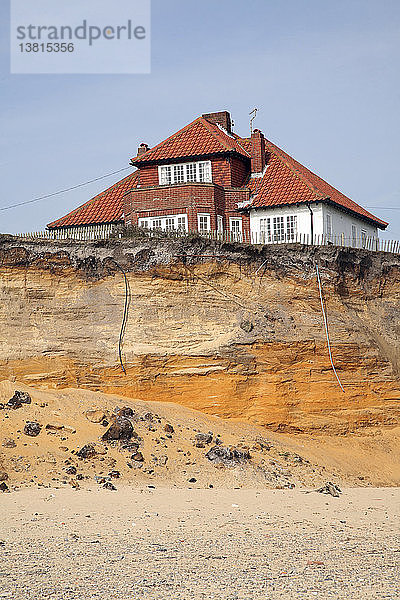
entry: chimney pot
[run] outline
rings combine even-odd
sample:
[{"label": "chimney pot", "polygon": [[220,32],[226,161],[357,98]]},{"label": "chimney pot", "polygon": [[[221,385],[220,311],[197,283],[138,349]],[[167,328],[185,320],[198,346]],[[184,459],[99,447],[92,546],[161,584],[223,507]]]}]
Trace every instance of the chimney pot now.
[{"label": "chimney pot", "polygon": [[149,145],[143,142],[139,146],[137,154],[140,155],[148,151],[149,149]]}]

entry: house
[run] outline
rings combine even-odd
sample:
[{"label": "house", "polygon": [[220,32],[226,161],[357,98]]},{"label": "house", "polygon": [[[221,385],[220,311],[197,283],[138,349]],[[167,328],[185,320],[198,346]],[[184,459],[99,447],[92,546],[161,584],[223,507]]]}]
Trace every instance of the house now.
[{"label": "house", "polygon": [[388,225],[351,200],[265,138],[261,130],[255,129],[249,137],[242,138],[233,132],[230,114],[226,110],[202,115],[151,149],[144,142],[140,145],[136,156],[131,159],[131,165],[137,169],[121,181],[62,218],[48,225],[48,229],[61,229],[72,233],[74,228],[94,228],[105,224],[114,225],[120,223],[144,228],[222,234],[227,230],[234,239],[266,243],[292,241],[307,237],[310,241],[318,237],[325,240],[346,239],[350,245],[366,244],[366,240],[378,238],[378,229],[385,229]]}]

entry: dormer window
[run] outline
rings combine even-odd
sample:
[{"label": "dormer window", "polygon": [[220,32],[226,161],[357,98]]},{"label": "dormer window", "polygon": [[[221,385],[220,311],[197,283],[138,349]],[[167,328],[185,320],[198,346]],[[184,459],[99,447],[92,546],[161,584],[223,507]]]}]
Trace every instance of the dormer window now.
[{"label": "dormer window", "polygon": [[212,182],[211,161],[200,161],[198,162],[160,166],[158,167],[159,177],[159,185],[167,185],[191,182]]}]

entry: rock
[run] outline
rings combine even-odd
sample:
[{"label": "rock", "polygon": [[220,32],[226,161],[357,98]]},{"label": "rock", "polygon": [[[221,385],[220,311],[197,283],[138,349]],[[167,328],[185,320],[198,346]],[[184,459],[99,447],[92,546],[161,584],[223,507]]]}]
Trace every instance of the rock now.
[{"label": "rock", "polygon": [[167,433],[171,433],[170,434],[174,433],[174,429],[172,425],[167,423],[164,427],[164,431]]},{"label": "rock", "polygon": [[13,439],[9,438],[6,438],[3,442],[2,446],[8,448],[14,448],[16,447],[16,443]]},{"label": "rock", "polygon": [[94,423],[100,423],[104,420],[106,416],[104,413],[104,411],[96,409],[91,409],[93,410],[89,410],[84,413],[86,418],[91,422]]},{"label": "rock", "polygon": [[116,417],[114,423],[112,423],[108,430],[103,434],[102,439],[106,441],[129,439],[133,436],[133,427],[131,423],[128,418],[122,417]]},{"label": "rock", "polygon": [[93,444],[86,444],[76,453],[76,457],[77,456],[84,459],[89,458],[93,458],[97,453]]},{"label": "rock", "polygon": [[4,492],[8,492],[10,491],[6,483],[4,481],[0,483],[0,491]]},{"label": "rock", "polygon": [[77,471],[76,467],[72,465],[65,469],[65,472],[70,475],[76,475]]},{"label": "rock", "polygon": [[47,423],[45,427],[46,430],[51,431],[57,432],[58,431],[65,431],[69,433],[76,433],[76,429],[70,426],[65,425],[57,423]]},{"label": "rock", "polygon": [[120,408],[116,407],[115,411],[114,409],[114,414],[119,417],[130,418],[134,418],[135,414],[132,408],[125,406],[127,407]]},{"label": "rock", "polygon": [[104,483],[103,488],[112,491],[116,491],[117,489],[112,483],[108,481],[109,482]]},{"label": "rock", "polygon": [[20,408],[23,404],[29,404],[31,403],[31,399],[30,395],[26,392],[16,390],[12,398],[8,401],[6,407],[9,408],[16,409]]},{"label": "rock", "polygon": [[34,437],[40,434],[41,429],[41,425],[37,422],[33,421],[27,421],[24,427],[23,433],[28,436]]},{"label": "rock", "polygon": [[113,470],[109,472],[108,476],[115,479],[120,478],[120,472],[117,470]]},{"label": "rock", "polygon": [[188,480],[190,484],[191,483],[196,483],[197,479],[193,477]]},{"label": "rock", "polygon": [[135,452],[138,450],[139,446],[139,442],[138,441],[132,442],[134,441],[129,441],[122,444],[121,447],[122,450],[126,450],[128,451]]},{"label": "rock", "polygon": [[161,455],[159,458],[158,463],[159,461],[159,465],[164,466],[166,465],[168,460],[168,456],[166,455]]},{"label": "rock", "polygon": [[82,474],[77,474],[76,477],[76,479],[80,481],[80,480],[84,480],[82,479],[84,478]]},{"label": "rock", "polygon": [[203,433],[200,432],[195,435],[195,446],[198,447],[204,447],[204,444],[209,444],[212,442],[213,438],[213,432]]},{"label": "rock", "polygon": [[4,403],[0,403],[0,410],[6,409],[5,408],[5,407]]},{"label": "rock", "polygon": [[131,456],[131,459],[138,462],[144,462],[144,458],[142,453],[141,452],[137,452]]},{"label": "rock", "polygon": [[248,333],[249,333],[253,330],[254,326],[252,322],[248,320],[243,320],[240,324],[241,329]]},{"label": "rock", "polygon": [[315,491],[320,493],[329,494],[333,496],[334,497],[339,497],[341,492],[341,489],[335,484],[331,482],[327,482],[325,485]]},{"label": "rock", "polygon": [[109,425],[109,421],[106,420],[108,419],[104,419],[101,423],[101,424],[103,427],[107,427]]},{"label": "rock", "polygon": [[252,459],[248,450],[239,450],[238,448],[232,447],[231,448],[220,446],[213,446],[205,455],[207,459],[216,464],[222,464],[228,466],[235,466],[233,465]]},{"label": "rock", "polygon": [[8,474],[4,471],[0,471],[0,482],[8,480]]}]

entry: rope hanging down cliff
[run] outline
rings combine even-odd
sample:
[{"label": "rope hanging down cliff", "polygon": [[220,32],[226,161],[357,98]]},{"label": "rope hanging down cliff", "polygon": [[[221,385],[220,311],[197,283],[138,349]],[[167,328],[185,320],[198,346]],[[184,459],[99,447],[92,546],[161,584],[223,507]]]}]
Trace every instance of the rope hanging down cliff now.
[{"label": "rope hanging down cliff", "polygon": [[110,258],[109,260],[114,263],[117,267],[122,273],[124,278],[125,286],[125,296],[123,316],[119,337],[118,347],[119,361],[123,372],[126,376],[126,371],[125,367],[123,363],[122,354],[122,345],[126,327],[127,323],[129,307],[130,303],[130,288],[128,280],[126,274],[124,270],[114,259]]},{"label": "rope hanging down cliff", "polygon": [[345,391],[338,375],[335,368],[332,355],[330,341],[328,326],[327,318],[323,299],[322,288],[320,275],[319,268],[317,263],[315,263],[318,284],[319,290],[320,301],[321,305],[326,336],[329,355],[330,360],[332,368],[341,390],[345,393]]}]

